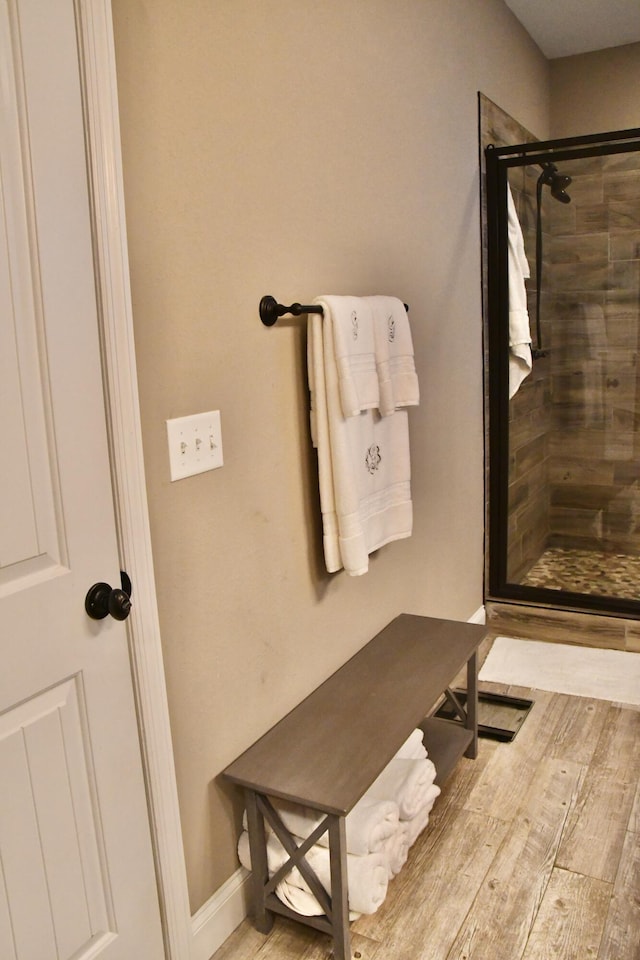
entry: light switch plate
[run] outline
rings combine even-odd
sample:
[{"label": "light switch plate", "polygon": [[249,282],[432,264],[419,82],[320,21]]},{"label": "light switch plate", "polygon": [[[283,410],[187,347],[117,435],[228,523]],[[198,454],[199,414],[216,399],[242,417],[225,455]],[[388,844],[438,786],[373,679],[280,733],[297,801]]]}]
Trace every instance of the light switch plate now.
[{"label": "light switch plate", "polygon": [[212,411],[166,421],[169,450],[170,471],[171,481],[174,481],[221,467],[223,463],[223,455],[220,411]]}]

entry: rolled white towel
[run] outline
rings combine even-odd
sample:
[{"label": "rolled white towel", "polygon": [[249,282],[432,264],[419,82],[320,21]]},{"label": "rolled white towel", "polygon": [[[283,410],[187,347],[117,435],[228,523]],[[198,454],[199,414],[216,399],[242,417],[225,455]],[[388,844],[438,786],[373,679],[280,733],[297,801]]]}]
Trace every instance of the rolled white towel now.
[{"label": "rolled white towel", "polygon": [[[304,889],[295,885],[286,876],[276,887],[275,891],[277,896],[284,904],[297,913],[304,916],[318,916],[324,913],[315,897],[308,888]],[[349,920],[353,921],[359,918],[362,914],[349,910]]]},{"label": "rolled white towel", "polygon": [[[377,852],[385,840],[393,834],[399,824],[399,806],[391,799],[384,799],[369,797],[364,795],[345,818],[347,853],[362,856]],[[325,816],[316,811],[279,801],[273,802],[287,828],[296,836],[306,838]],[[318,839],[318,844],[325,847],[329,845],[328,831]]]},{"label": "rolled white towel", "polygon": [[424,805],[427,792],[435,780],[436,772],[433,762],[429,759],[415,759],[393,758],[364,795],[381,799],[392,799],[399,804],[400,820],[408,820],[415,816]]},{"label": "rolled white towel", "polygon": [[402,746],[395,755],[395,759],[422,759],[427,758],[428,754],[423,742],[424,735],[422,730],[417,727],[410,735]]},{"label": "rolled white towel", "polygon": [[[363,914],[373,914],[382,903],[386,895],[389,878],[387,860],[381,852],[364,856],[347,855],[348,898],[350,913]],[[327,848],[314,845],[307,853],[306,858],[326,891],[331,894],[330,855]],[[296,898],[306,903],[306,909],[297,911],[309,915],[318,915],[324,912],[316,901],[298,868],[294,867],[285,879],[288,896],[297,896],[293,887],[305,892],[313,899],[313,913],[309,912],[312,906],[306,898]],[[286,861],[287,855],[276,836],[272,833],[267,835],[267,856],[270,876]],[[251,864],[248,835],[244,830],[238,842],[238,853],[241,864],[250,870]]]},{"label": "rolled white towel", "polygon": [[389,878],[398,874],[406,862],[408,856],[410,845],[409,821],[401,821],[395,833],[384,842],[382,850],[387,859],[389,870]]},{"label": "rolled white towel", "polygon": [[[323,915],[324,911],[297,868],[293,867],[292,871],[276,886],[276,895],[287,906],[304,916],[316,916]],[[269,875],[271,876],[286,862],[287,856],[285,850],[273,834],[267,834],[267,852]],[[238,843],[238,854],[240,862],[247,870],[252,870],[248,832],[244,830],[240,836]],[[350,910],[349,916],[350,920],[357,919],[360,914]]]},{"label": "rolled white towel", "polygon": [[[362,856],[377,852],[387,838],[393,835],[399,824],[399,806],[392,799],[379,799],[364,795],[345,818],[347,853]],[[273,798],[272,803],[286,827],[296,837],[304,839],[324,820],[325,814],[288,801]],[[328,847],[330,842],[327,831],[317,841],[318,845]],[[243,820],[243,827],[247,828],[246,810]]]},{"label": "rolled white towel", "polygon": [[426,796],[425,803],[411,820],[403,821],[407,829],[407,835],[409,847],[413,845],[419,835],[427,827],[431,811],[437,798],[441,794],[441,789],[434,783],[428,790]]}]

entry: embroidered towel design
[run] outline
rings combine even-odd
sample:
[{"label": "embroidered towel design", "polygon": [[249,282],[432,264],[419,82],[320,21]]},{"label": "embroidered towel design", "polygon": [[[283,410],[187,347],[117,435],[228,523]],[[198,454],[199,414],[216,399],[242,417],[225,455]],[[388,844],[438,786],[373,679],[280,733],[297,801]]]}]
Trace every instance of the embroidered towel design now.
[{"label": "embroidered towel design", "polygon": [[367,451],[367,454],[365,458],[365,463],[370,474],[373,474],[379,467],[382,458],[380,452],[380,447],[377,445],[371,445]]}]

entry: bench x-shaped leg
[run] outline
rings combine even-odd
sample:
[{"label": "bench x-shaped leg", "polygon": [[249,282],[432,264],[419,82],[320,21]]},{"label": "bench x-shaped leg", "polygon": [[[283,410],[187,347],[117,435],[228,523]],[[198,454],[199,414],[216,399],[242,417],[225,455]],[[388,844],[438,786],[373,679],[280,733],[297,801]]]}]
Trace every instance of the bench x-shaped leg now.
[{"label": "bench x-shaped leg", "polygon": [[473,738],[464,755],[474,760],[477,755],[478,745],[477,725],[478,705],[477,664],[477,656],[474,652],[467,663],[467,690],[464,706],[454,691],[447,687],[444,695],[455,713],[469,730],[473,732]]},{"label": "bench x-shaped leg", "polygon": [[[286,827],[266,795],[247,789],[245,792],[254,895],[254,920],[256,928],[266,934],[272,929],[274,912],[293,917],[332,935],[334,943],[334,960],[349,960],[350,949],[345,817],[327,813],[322,821],[304,841],[299,842]],[[327,918],[307,917],[295,913],[278,900],[275,895],[276,887],[291,871],[297,867]],[[325,890],[315,872],[305,858],[309,850],[326,831],[329,837],[331,896]],[[265,818],[288,855],[287,861],[270,877],[268,863]]]}]

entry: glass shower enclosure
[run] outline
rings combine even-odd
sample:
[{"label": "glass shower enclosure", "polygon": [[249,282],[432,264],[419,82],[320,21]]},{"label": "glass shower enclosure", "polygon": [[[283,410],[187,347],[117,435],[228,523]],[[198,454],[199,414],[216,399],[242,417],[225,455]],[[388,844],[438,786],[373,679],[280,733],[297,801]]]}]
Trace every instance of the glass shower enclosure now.
[{"label": "glass shower enclosure", "polygon": [[489,594],[491,598],[640,616],[640,128],[569,139],[486,148],[489,342]]}]

